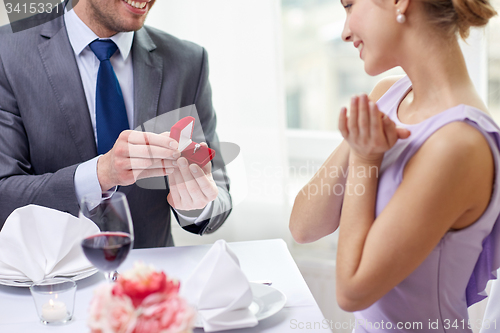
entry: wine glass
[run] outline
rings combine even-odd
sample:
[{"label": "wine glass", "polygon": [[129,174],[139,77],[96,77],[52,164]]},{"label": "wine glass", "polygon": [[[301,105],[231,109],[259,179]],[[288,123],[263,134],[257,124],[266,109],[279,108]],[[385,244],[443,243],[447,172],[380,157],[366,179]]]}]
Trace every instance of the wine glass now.
[{"label": "wine glass", "polygon": [[103,272],[108,282],[113,282],[116,270],[126,258],[133,245],[134,237],[132,220],[129,209],[128,203],[125,194],[118,192],[104,192],[101,201],[91,197],[84,197],[81,202],[80,207],[80,219],[90,219],[99,227],[100,232],[83,239],[81,244],[84,253],[89,261],[98,269]]}]

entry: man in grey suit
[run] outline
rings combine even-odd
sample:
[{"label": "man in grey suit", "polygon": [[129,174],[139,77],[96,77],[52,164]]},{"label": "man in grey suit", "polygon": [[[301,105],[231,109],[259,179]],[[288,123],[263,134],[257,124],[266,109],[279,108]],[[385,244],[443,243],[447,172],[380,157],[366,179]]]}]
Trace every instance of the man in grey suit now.
[{"label": "man in grey suit", "polygon": [[[35,27],[14,33],[8,26],[0,28],[0,229],[13,209],[29,204],[41,205],[78,215],[80,199],[84,196],[100,196],[116,188],[127,195],[134,224],[136,248],[173,245],[170,229],[170,207],[184,229],[200,235],[213,232],[221,226],[231,211],[229,187],[215,129],[216,117],[212,105],[206,52],[203,48],[143,25],[146,16],[156,0],[127,1],[121,0],[74,0],[74,9],[67,0],[60,8],[68,3],[65,15],[48,14],[28,19],[25,23]],[[139,128],[143,131],[124,130],[110,150],[98,156],[96,126],[96,83],[100,62],[89,46],[96,38],[114,41],[117,51],[109,58],[122,91],[130,128]],[[178,143],[165,132],[179,119],[188,115],[194,116],[196,120],[193,141],[204,142],[219,153],[213,161],[202,168],[179,156]],[[148,126],[154,118],[168,119],[165,126]]]}]

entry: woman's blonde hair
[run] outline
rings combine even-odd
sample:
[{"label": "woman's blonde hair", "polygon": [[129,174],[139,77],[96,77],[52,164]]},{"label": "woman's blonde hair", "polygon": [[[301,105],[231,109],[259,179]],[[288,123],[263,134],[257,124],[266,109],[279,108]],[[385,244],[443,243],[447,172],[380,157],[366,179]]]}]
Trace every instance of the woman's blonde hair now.
[{"label": "woman's blonde hair", "polygon": [[479,27],[484,26],[488,23],[489,19],[497,14],[495,10],[488,0],[422,0],[424,9],[430,21],[438,27],[444,30],[444,32],[450,35],[454,35],[458,32],[463,39],[468,38],[470,27]]}]

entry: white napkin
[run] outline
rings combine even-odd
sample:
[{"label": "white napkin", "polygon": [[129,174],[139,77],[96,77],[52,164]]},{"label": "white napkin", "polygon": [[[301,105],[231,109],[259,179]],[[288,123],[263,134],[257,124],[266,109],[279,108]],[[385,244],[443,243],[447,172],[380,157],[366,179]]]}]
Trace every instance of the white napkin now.
[{"label": "white napkin", "polygon": [[256,326],[258,322],[254,314],[249,310],[249,306],[252,302],[253,297],[249,282],[240,267],[238,259],[224,240],[217,240],[196,268],[190,278],[181,285],[181,294],[188,302],[197,307],[199,315],[202,319],[205,332],[210,332]]},{"label": "white napkin", "polygon": [[99,228],[90,220],[81,220],[69,214],[48,208],[35,205],[29,205],[17,209],[9,216],[0,232],[0,279],[15,281],[36,281],[57,276],[72,276],[90,270],[93,266],[86,258],[81,248],[81,240],[86,237],[99,232]]}]

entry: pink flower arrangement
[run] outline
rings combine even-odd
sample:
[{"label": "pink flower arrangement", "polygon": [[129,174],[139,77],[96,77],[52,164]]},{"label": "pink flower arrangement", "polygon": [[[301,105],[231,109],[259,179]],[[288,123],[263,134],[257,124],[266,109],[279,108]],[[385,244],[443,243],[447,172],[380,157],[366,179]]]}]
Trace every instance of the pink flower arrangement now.
[{"label": "pink flower arrangement", "polygon": [[178,294],[180,285],[178,281],[170,279],[162,272],[155,271],[152,266],[147,266],[141,263],[136,263],[134,269],[119,276],[116,283],[103,285],[97,289],[90,306],[90,313],[88,324],[92,333],[183,333],[192,332],[195,318],[195,312]]}]

